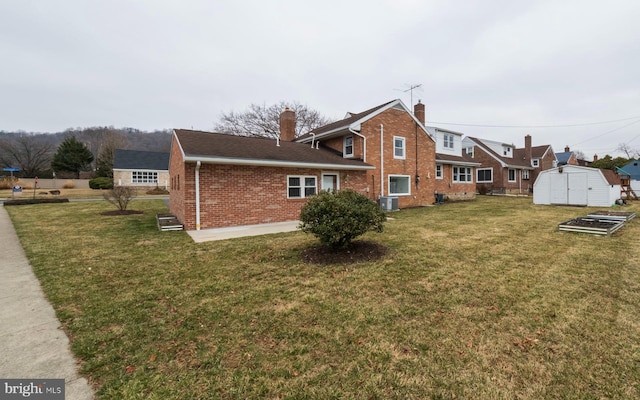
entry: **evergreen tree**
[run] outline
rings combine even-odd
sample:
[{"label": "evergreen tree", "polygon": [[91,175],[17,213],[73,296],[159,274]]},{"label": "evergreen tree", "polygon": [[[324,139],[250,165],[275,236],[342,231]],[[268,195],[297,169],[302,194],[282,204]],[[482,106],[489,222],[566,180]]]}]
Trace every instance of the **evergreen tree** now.
[{"label": "evergreen tree", "polygon": [[68,136],[59,146],[54,156],[51,164],[54,171],[66,171],[75,173],[76,178],[80,178],[80,172],[89,169],[94,159],[93,154],[84,144],[77,140],[75,136]]}]

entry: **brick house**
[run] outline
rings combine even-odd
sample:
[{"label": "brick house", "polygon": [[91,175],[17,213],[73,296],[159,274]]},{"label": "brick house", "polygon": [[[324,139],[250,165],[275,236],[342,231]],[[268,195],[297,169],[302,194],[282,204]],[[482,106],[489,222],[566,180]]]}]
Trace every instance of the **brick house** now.
[{"label": "brick house", "polygon": [[425,127],[425,106],[421,103],[416,104],[412,113],[401,100],[397,99],[359,113],[348,113],[344,119],[313,130],[309,133],[298,138],[297,142],[313,145],[317,143],[332,149],[346,159],[361,160],[376,169],[366,171],[366,179],[369,196],[373,201],[382,197],[397,197],[399,208],[405,208],[433,204],[435,187],[435,140],[430,136]]},{"label": "brick house", "polygon": [[436,141],[436,155],[435,188],[436,193],[444,195],[442,200],[467,200],[474,199],[476,194],[475,177],[475,168],[481,165],[467,154],[462,148],[462,133],[440,128],[428,126],[425,128]]},{"label": "brick house", "polygon": [[576,153],[570,150],[569,146],[565,146],[564,152],[555,153],[557,161],[557,166],[570,165],[578,165],[579,163],[577,158]]},{"label": "brick house", "polygon": [[359,113],[348,113],[345,119],[326,125],[295,139],[295,113],[287,109],[280,116],[280,140],[178,129],[174,130],[170,156],[170,209],[188,230],[225,227],[296,220],[307,197],[323,190],[351,188],[375,200],[380,196],[397,196],[400,208],[432,204],[434,199],[435,143],[424,128],[424,105],[416,104],[416,116],[398,99]]},{"label": "brick house", "polygon": [[475,161],[481,164],[476,170],[476,189],[480,194],[489,191],[496,193],[519,194],[528,194],[533,191],[533,185],[540,171],[546,170],[556,166],[557,160],[551,145],[532,146],[532,140],[530,135],[526,135],[524,139],[525,144],[524,148],[516,148],[514,145],[472,137],[464,137],[463,144],[466,153]]}]

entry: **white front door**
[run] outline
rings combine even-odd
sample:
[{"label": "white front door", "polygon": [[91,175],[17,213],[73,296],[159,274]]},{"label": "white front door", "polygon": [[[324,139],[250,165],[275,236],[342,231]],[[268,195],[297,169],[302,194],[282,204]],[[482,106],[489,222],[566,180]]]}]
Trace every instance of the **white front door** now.
[{"label": "white front door", "polygon": [[336,174],[323,174],[322,177],[322,190],[329,191],[334,191],[339,189],[338,184],[338,175]]}]

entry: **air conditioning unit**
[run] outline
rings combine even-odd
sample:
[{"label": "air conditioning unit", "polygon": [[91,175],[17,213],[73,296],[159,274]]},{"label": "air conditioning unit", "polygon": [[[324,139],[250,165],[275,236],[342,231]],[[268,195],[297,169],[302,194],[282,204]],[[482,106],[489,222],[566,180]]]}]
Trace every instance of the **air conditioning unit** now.
[{"label": "air conditioning unit", "polygon": [[385,211],[396,211],[399,209],[398,204],[398,197],[384,197],[384,196],[379,198],[381,208]]}]

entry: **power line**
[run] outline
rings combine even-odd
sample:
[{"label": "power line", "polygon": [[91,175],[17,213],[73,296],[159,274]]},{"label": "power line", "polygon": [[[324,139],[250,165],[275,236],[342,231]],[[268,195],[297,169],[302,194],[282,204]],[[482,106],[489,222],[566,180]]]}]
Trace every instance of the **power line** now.
[{"label": "power line", "polygon": [[614,120],[575,124],[555,125],[503,125],[481,124],[472,124],[462,123],[446,122],[428,121],[429,124],[451,125],[460,126],[474,127],[497,128],[555,128],[576,127],[596,125],[600,125],[605,124],[626,121],[634,119],[639,119],[640,116],[634,116],[636,117],[631,117]]},{"label": "power line", "polygon": [[608,131],[585,140],[574,144],[571,146],[575,146],[592,140],[614,132],[622,129],[640,122],[640,119],[637,120],[630,123],[614,129]]}]

